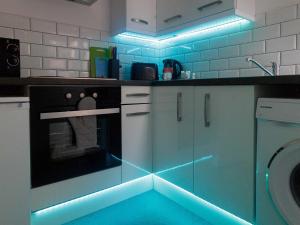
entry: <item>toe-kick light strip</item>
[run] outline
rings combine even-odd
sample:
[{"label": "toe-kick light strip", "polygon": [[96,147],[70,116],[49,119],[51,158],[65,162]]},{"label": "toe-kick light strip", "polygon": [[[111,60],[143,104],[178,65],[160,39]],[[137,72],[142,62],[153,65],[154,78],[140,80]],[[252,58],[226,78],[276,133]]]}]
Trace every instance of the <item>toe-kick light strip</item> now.
[{"label": "toe-kick light strip", "polygon": [[232,28],[239,26],[245,25],[250,23],[250,21],[237,16],[230,16],[232,17],[225,18],[196,27],[189,29],[184,30],[167,36],[165,35],[156,37],[145,35],[129,32],[125,32],[121,34],[117,35],[117,38],[130,40],[134,40],[146,42],[149,42],[157,44],[163,44],[174,41],[190,38],[207,34]]},{"label": "toe-kick light strip", "polygon": [[[189,210],[200,216],[204,219],[207,219],[205,215],[208,217],[213,217],[217,220],[224,222],[225,223],[219,223],[216,221],[219,224],[228,224],[228,220],[232,225],[252,225],[252,224],[212,204],[177,186],[165,180],[154,174],[150,174],[150,175],[127,182],[108,189],[91,194],[63,203],[44,209],[34,212],[33,213],[37,220],[39,216],[43,216],[48,214],[52,215],[56,213],[60,214],[61,212],[66,210],[66,208],[70,208],[74,207],[78,209],[81,205],[83,206],[88,202],[92,201],[93,199],[97,200],[103,196],[114,193],[114,191],[117,195],[120,190],[129,188],[134,189],[134,186],[139,185],[144,182],[146,186],[149,186],[149,183],[152,183],[152,189],[168,197]],[[214,214],[213,216],[204,213]],[[184,202],[184,204],[180,203]],[[214,220],[210,221],[214,222]]]}]

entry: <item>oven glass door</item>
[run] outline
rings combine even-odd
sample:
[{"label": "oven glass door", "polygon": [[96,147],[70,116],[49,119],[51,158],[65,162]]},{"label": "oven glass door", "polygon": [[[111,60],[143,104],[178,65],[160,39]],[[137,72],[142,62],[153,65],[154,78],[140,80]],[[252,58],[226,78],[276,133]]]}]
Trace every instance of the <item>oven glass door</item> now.
[{"label": "oven glass door", "polygon": [[32,158],[32,186],[36,187],[91,173],[121,165],[121,125],[120,108],[111,108],[107,109],[99,109],[56,112],[39,113],[39,120],[35,129],[39,132],[35,134],[36,139],[34,142]]}]

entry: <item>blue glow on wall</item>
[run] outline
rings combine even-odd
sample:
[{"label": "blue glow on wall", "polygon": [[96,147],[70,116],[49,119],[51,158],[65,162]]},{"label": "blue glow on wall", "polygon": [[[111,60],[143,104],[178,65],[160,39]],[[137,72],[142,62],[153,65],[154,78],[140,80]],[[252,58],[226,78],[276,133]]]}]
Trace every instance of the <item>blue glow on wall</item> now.
[{"label": "blue glow on wall", "polygon": [[129,32],[125,32],[116,36],[117,39],[132,41],[136,40],[137,41],[148,43],[167,45],[171,42],[174,42],[182,40],[187,40],[191,38],[199,37],[203,36],[228,29],[245,26],[251,23],[249,20],[236,16],[232,16],[209,22],[205,23],[198,26],[193,26],[192,28],[186,29],[166,35],[158,36],[156,37],[145,35]]}]

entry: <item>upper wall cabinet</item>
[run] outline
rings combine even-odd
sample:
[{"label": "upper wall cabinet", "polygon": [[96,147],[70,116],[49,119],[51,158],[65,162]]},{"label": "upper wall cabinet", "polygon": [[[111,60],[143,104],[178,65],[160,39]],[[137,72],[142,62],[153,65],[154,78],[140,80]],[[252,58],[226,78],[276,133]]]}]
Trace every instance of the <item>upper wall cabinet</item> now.
[{"label": "upper wall cabinet", "polygon": [[112,35],[128,32],[131,32],[155,36],[167,35],[168,34],[189,28],[195,27],[212,21],[221,20],[233,16],[239,16],[253,21],[255,17],[255,0],[173,0],[112,0]]},{"label": "upper wall cabinet", "polygon": [[159,35],[167,34],[170,32],[181,30],[195,26],[198,26],[204,23],[236,15],[247,19],[254,20],[255,16],[255,0],[189,0],[185,1],[173,0],[157,0],[157,31]]},{"label": "upper wall cabinet", "polygon": [[112,10],[111,14],[112,22],[111,21],[112,34],[114,35],[126,32],[130,32],[139,33],[150,35],[156,35],[156,0],[112,0],[111,3]]}]

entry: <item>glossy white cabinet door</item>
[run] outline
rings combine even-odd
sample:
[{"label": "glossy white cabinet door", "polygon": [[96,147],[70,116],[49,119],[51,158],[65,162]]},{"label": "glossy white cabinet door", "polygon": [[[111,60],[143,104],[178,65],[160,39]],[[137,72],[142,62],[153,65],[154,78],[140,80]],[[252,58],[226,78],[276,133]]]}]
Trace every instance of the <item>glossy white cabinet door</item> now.
[{"label": "glossy white cabinet door", "polygon": [[124,182],[144,176],[152,173],[152,119],[151,104],[139,104],[135,105],[123,105],[122,108],[122,157],[123,161],[122,166],[122,182]]},{"label": "glossy white cabinet door", "polygon": [[30,225],[30,206],[29,202],[30,192],[30,156],[29,133],[29,103],[0,103],[0,181],[0,225]]},{"label": "glossy white cabinet door", "polygon": [[153,90],[153,162],[154,172],[159,176],[189,191],[193,191],[193,132],[194,110],[193,102],[194,92],[194,87],[154,87]]},{"label": "glossy white cabinet door", "polygon": [[194,166],[194,188],[195,194],[208,201],[248,221],[253,222],[254,218],[255,150],[255,93],[254,86],[221,86],[217,87],[196,87],[195,94],[195,128],[194,149],[195,153]]}]

